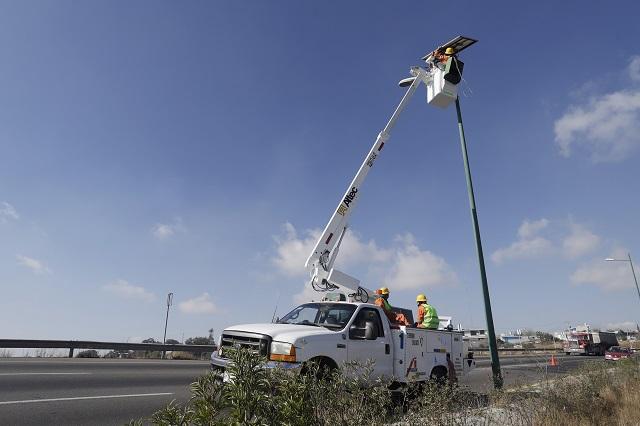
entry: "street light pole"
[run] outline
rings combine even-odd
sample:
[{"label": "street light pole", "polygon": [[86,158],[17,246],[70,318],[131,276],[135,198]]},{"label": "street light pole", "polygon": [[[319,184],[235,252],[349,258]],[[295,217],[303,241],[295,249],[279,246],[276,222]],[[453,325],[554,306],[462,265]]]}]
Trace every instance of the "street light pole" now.
[{"label": "street light pole", "polygon": [[482,247],[476,206],[466,144],[459,98],[456,98],[455,102],[458,122],[459,133],[466,178],[470,206],[476,245],[481,278],[487,327],[491,357],[491,364],[493,377],[494,387],[498,389],[502,388],[503,380],[501,372],[494,326],[485,266],[483,251]]},{"label": "street light pole", "polygon": [[607,258],[604,260],[609,261],[618,261],[629,262],[631,268],[635,283],[639,299],[640,299],[640,289],[633,265],[631,257],[629,251],[628,253],[628,259],[623,259]]},{"label": "street light pole", "polygon": [[634,278],[635,284],[639,298],[640,298],[640,289],[633,265],[631,257],[629,251],[628,253],[628,257],[632,272]]},{"label": "street light pole", "polygon": [[[173,297],[173,293],[171,291],[167,296],[167,307],[165,323],[163,341],[163,345],[166,344],[166,336],[168,321],[169,309],[172,304]],[[165,351],[163,351],[163,359],[165,356]]]}]

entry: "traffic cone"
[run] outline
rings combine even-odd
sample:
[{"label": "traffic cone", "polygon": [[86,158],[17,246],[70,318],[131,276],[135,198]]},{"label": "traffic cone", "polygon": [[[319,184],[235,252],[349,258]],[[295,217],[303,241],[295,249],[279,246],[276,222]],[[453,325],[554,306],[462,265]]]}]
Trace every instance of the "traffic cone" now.
[{"label": "traffic cone", "polygon": [[558,366],[559,364],[559,363],[554,354],[552,354],[550,359],[549,364],[551,366]]}]

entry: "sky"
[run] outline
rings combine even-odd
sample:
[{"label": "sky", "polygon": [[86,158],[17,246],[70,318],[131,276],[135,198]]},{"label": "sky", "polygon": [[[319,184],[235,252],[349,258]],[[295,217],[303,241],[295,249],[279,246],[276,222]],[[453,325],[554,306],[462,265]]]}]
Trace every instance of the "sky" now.
[{"label": "sky", "polygon": [[[180,340],[239,323],[265,322],[318,295],[310,292],[303,263],[376,137],[404,93],[396,84],[428,51],[460,34],[480,40],[459,56],[466,63],[460,95],[495,323],[498,332],[524,328],[554,331],[585,322],[598,327],[634,327],[640,320],[640,303],[628,262],[604,262],[605,257],[636,256],[640,270],[638,163],[640,156],[640,50],[637,45],[640,5],[628,0],[603,7],[582,2],[459,2],[439,5],[432,2],[192,1],[85,1],[2,2],[0,6],[0,332],[2,338],[83,339],[130,341],[163,337],[167,292],[175,293],[166,337]],[[454,107],[440,109],[429,106],[421,88],[400,119],[364,185],[336,266],[359,279],[369,288],[390,287],[392,305],[414,307],[416,293],[425,293],[441,315],[450,315],[465,327],[485,328],[484,308]]]}]

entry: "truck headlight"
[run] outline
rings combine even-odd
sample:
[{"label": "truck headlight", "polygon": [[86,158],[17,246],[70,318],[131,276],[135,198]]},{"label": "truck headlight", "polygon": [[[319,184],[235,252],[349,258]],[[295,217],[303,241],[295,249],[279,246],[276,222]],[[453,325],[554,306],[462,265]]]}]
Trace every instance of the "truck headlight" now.
[{"label": "truck headlight", "polygon": [[294,344],[289,343],[273,341],[270,347],[270,354],[269,359],[273,361],[279,361],[296,362],[296,352]]}]

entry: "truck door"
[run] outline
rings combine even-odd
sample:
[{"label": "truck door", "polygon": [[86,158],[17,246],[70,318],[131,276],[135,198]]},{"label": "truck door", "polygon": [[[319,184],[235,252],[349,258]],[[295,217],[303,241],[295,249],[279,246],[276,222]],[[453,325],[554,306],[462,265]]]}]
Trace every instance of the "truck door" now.
[{"label": "truck door", "polygon": [[377,309],[373,308],[364,307],[358,313],[349,327],[348,348],[348,355],[349,361],[357,361],[362,367],[370,360],[374,362],[371,380],[381,376],[389,378],[393,377],[393,360],[390,333],[385,331],[381,317]]}]

